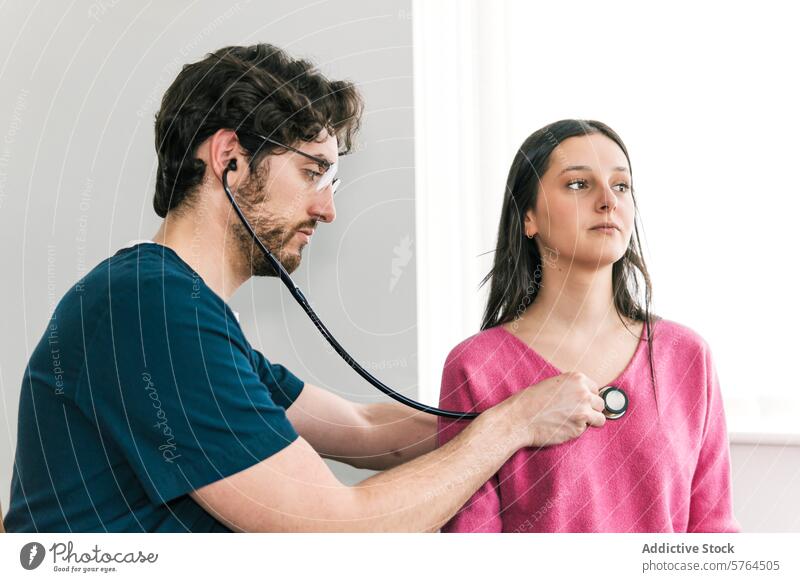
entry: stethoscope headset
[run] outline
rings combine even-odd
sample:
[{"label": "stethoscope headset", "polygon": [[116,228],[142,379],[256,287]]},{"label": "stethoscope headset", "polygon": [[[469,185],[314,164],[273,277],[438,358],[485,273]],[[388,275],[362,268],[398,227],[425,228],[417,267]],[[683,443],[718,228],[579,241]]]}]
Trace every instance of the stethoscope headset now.
[{"label": "stethoscope headset", "polygon": [[[363,378],[383,393],[397,401],[416,410],[446,418],[463,420],[475,418],[480,413],[474,412],[462,412],[446,410],[420,403],[397,392],[376,378],[359,364],[339,343],[317,315],[299,288],[293,281],[283,266],[263,243],[257,235],[234,198],[228,184],[227,175],[229,171],[237,171],[237,159],[230,159],[222,175],[223,188],[238,217],[258,247],[293,297],[306,313],[319,331],[341,358]],[[626,394],[621,388],[610,385],[603,388],[598,392],[604,401],[604,415],[610,419],[617,419],[624,415],[628,407],[629,400]]]}]

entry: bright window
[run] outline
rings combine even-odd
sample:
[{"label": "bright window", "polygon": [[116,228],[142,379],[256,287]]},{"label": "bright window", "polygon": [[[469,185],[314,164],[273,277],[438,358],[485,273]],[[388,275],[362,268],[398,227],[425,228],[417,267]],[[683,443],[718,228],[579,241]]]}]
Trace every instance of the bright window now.
[{"label": "bright window", "polygon": [[793,20],[777,12],[778,3],[760,2],[756,10],[691,3],[666,5],[658,15],[645,3],[422,1],[414,4],[417,171],[417,219],[420,394],[427,402],[437,402],[442,366],[449,349],[478,330],[486,295],[476,289],[490,265],[496,235],[505,177],[517,147],[529,133],[548,123],[566,117],[598,119],[621,134],[630,151],[643,229],[647,265],[654,282],[654,312],[695,329],[711,345],[724,394],[731,432],[798,432],[800,381],[793,369],[799,316],[797,255],[800,214],[800,184],[794,173],[800,165],[800,117],[796,113],[800,98],[796,62],[800,47]]}]

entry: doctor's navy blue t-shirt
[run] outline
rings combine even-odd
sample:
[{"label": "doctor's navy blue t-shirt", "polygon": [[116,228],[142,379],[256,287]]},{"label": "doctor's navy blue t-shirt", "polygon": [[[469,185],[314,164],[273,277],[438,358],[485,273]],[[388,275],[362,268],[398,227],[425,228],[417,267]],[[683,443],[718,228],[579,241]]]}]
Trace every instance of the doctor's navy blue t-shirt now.
[{"label": "doctor's navy blue t-shirt", "polygon": [[58,305],[24,372],[20,399],[18,437],[9,511],[4,521],[8,531],[166,531],[229,531],[190,497],[189,492],[250,467],[280,451],[298,437],[284,413],[301,392],[304,383],[280,364],[272,364],[248,343],[233,311],[172,249],[152,242],[125,248],[98,265],[66,293]]}]

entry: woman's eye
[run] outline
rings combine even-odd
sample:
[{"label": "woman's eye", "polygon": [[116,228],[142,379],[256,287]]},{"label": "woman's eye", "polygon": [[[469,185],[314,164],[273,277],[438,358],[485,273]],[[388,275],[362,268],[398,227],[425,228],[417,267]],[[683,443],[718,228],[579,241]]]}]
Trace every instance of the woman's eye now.
[{"label": "woman's eye", "polygon": [[626,192],[630,189],[629,185],[626,183],[619,183],[614,186],[614,187],[619,189],[618,191],[622,192]]},{"label": "woman's eye", "polygon": [[588,185],[586,180],[578,179],[580,180],[574,180],[568,183],[567,186],[570,189],[576,190],[584,188]]}]

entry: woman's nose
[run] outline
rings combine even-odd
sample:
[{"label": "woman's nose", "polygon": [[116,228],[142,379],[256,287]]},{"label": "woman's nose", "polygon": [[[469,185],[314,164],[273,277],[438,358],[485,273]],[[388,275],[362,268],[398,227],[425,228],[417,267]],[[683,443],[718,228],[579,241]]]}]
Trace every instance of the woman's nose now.
[{"label": "woman's nose", "polygon": [[600,208],[604,210],[612,210],[616,208],[618,200],[617,199],[616,193],[612,190],[610,186],[607,185],[603,187],[599,202]]}]

